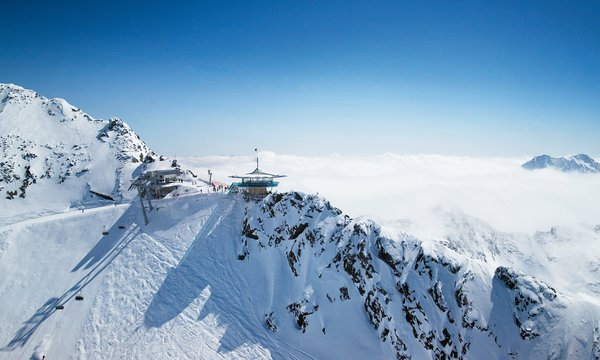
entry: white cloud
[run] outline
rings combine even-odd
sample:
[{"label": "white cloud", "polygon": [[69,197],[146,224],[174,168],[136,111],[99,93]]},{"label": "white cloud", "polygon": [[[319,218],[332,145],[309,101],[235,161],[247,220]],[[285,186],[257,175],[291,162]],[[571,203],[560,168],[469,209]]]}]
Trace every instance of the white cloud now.
[{"label": "white cloud", "polygon": [[[352,216],[366,216],[380,220],[408,219],[424,224],[428,221],[433,224],[432,214],[441,208],[457,209],[467,214],[484,220],[499,230],[532,232],[538,230],[546,230],[552,226],[582,223],[600,224],[600,175],[564,173],[551,170],[531,171],[524,170],[519,166],[528,158],[479,158],[433,155],[400,155],[388,154],[364,157],[334,155],[315,157],[280,155],[270,152],[260,152],[261,169],[268,172],[288,174],[281,182],[280,191],[295,190],[323,195],[342,210]],[[252,156],[221,157],[209,156],[179,159],[181,163],[203,174],[210,168],[214,173],[213,179],[229,182],[228,175],[251,172],[256,167]]]}]

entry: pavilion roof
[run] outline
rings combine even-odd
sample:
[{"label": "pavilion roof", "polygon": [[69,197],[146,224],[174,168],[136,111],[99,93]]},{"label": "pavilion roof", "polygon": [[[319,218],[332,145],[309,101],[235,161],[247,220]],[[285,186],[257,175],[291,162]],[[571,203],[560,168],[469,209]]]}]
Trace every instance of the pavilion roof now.
[{"label": "pavilion roof", "polygon": [[229,176],[232,178],[279,178],[287,176],[285,175],[279,175],[267,173],[262,171],[257,167],[255,170],[242,176],[235,175]]}]

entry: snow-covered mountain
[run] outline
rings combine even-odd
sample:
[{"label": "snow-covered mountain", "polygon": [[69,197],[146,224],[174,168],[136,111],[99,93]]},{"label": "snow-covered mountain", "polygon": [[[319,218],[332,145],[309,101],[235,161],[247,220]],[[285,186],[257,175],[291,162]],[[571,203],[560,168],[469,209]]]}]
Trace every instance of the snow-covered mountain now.
[{"label": "snow-covered mountain", "polygon": [[529,170],[533,170],[547,168],[553,168],[565,172],[600,173],[600,163],[597,162],[589,156],[584,154],[579,154],[567,158],[563,157],[555,158],[548,155],[543,155],[537,156],[522,165],[522,167]]},{"label": "snow-covered mountain", "polygon": [[[51,209],[62,209],[90,200],[90,190],[107,195],[115,199],[130,198],[134,195],[127,192],[132,173],[142,162],[154,154],[132,129],[124,122],[117,118],[102,120],[95,119],[62,99],[48,99],[34,92],[15,85],[0,84],[0,201],[3,207],[16,213],[28,208],[34,210],[41,205]],[[66,182],[69,186],[57,186]]]},{"label": "snow-covered mountain", "polygon": [[[542,281],[515,268],[531,269],[528,258],[518,248],[518,243],[511,235],[498,233],[471,219],[462,217],[462,223],[451,225],[457,232],[440,243],[429,243],[405,233],[386,235],[384,228],[370,221],[352,220],[320,198],[296,194],[274,195],[246,211],[244,219],[242,246],[238,255],[241,260],[263,263],[270,258],[286,258],[289,271],[277,287],[296,282],[302,284],[295,289],[295,301],[289,304],[277,298],[265,300],[272,306],[266,313],[266,322],[275,324],[293,314],[297,329],[305,333],[311,324],[326,333],[330,313],[336,313],[336,307],[347,301],[353,304],[353,313],[363,313],[378,336],[396,358],[481,358],[493,352],[497,358],[540,358],[593,356],[593,344],[600,313],[597,305],[566,296]],[[564,329],[574,330],[585,345],[568,335]],[[575,330],[572,325],[573,317],[582,320]],[[589,320],[581,318],[584,312]]]},{"label": "snow-covered mountain", "polygon": [[[270,195],[259,203],[217,193],[158,200],[145,227],[138,202],[63,213],[15,223],[0,229],[0,359],[79,358],[99,359],[190,358],[362,359],[366,358],[399,359],[451,358],[482,359],[593,359],[599,357],[600,321],[597,288],[583,286],[574,291],[565,282],[599,282],[597,267],[598,250],[591,246],[588,257],[579,259],[587,269],[582,280],[579,268],[565,269],[562,259],[553,258],[559,251],[577,244],[568,239],[576,234],[558,228],[529,238],[500,233],[458,214],[447,221],[455,232],[442,239],[421,239],[400,230],[383,227],[369,220],[352,219],[319,197],[294,192]],[[591,244],[600,243],[600,229],[591,228],[579,236]],[[535,255],[526,251],[532,245],[538,247]],[[564,274],[555,278],[548,267]],[[109,235],[101,236],[103,225],[109,229]],[[64,304],[65,310],[55,310],[56,304]],[[84,301],[73,299],[81,291]]]},{"label": "snow-covered mountain", "polygon": [[[381,225],[367,219],[353,219],[321,197],[297,192],[276,193],[258,201],[221,193],[185,195],[156,200],[146,225],[134,193],[128,192],[129,180],[152,153],[127,125],[118,119],[96,120],[60,99],[49,100],[15,85],[2,85],[0,115],[3,199],[0,220],[0,359],[216,359],[449,359],[600,359],[600,226],[558,227],[530,235],[498,232],[481,221],[452,210],[440,215],[446,225],[442,232],[421,231],[416,225],[403,222]],[[121,200],[105,206],[90,194],[90,190]]]}]

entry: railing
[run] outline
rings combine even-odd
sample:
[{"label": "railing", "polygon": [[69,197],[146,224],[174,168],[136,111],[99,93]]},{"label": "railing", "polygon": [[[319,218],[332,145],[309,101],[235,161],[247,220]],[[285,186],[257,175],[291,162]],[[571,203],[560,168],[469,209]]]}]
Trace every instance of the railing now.
[{"label": "railing", "polygon": [[238,187],[243,188],[268,187],[275,187],[279,185],[279,182],[275,181],[244,181],[241,183],[235,183]]}]

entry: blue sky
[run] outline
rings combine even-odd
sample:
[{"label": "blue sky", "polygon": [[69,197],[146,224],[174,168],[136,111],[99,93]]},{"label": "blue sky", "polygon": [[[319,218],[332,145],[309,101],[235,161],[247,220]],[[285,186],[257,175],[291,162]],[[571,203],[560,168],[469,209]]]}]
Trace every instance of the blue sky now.
[{"label": "blue sky", "polygon": [[465,1],[358,1],[181,1],[141,2],[24,1],[5,2],[0,13],[0,82],[15,83],[50,97],[62,97],[96,117],[120,116],[130,124],[155,151],[167,155],[250,154],[254,147],[285,153],[304,155],[324,154],[429,153],[483,156],[514,156],[544,153],[563,155],[582,152],[600,156],[600,1]]}]

